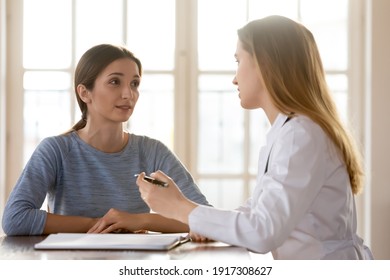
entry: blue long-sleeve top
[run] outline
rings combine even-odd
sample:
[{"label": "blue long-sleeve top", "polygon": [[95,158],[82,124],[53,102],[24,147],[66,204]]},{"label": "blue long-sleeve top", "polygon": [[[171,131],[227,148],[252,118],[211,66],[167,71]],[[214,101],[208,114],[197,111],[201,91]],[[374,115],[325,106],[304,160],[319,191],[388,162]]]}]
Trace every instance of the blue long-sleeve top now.
[{"label": "blue long-sleeve top", "polygon": [[128,143],[124,149],[117,153],[104,153],[92,147],[79,138],[76,132],[50,137],[46,138],[39,144],[26,165],[7,202],[2,219],[2,225],[4,232],[8,235],[39,235],[43,233],[47,215],[46,211],[40,209],[47,195],[49,212],[57,214],[91,217],[102,217],[110,208],[114,208],[132,213],[149,213],[150,209],[141,198],[134,174],[144,172],[148,174],[157,170],[161,170],[173,178],[185,196],[194,201],[201,204],[209,205],[206,199],[183,164],[179,160],[162,142],[148,137],[130,134]]}]

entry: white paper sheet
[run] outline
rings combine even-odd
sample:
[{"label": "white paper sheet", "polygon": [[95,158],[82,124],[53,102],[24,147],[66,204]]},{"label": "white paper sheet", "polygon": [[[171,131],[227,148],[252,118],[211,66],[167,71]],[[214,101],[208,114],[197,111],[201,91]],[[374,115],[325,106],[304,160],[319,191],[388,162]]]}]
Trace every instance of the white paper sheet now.
[{"label": "white paper sheet", "polygon": [[166,234],[96,234],[62,233],[51,234],[45,239],[34,246],[35,249],[63,249],[94,250],[100,249],[105,250],[169,250],[176,246],[181,244],[190,240],[188,233]]}]

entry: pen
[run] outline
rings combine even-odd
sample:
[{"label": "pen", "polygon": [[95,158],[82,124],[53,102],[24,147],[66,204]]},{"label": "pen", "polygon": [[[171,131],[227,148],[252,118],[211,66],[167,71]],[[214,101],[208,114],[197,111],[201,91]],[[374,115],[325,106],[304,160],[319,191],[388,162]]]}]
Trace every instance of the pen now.
[{"label": "pen", "polygon": [[[166,182],[161,181],[148,176],[144,176],[144,179],[149,182],[156,185],[163,187],[168,187],[168,183]],[[135,174],[134,177],[138,177],[139,175],[140,174]]]}]

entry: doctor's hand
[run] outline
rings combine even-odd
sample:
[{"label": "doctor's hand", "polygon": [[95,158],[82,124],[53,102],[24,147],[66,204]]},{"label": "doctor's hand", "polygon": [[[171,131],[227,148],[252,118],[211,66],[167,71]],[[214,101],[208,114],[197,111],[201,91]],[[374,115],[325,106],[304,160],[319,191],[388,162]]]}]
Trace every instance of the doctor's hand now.
[{"label": "doctor's hand", "polygon": [[190,234],[191,241],[199,243],[203,243],[214,242],[214,240],[208,238],[202,235],[192,232],[188,233]]},{"label": "doctor's hand", "polygon": [[168,182],[168,186],[166,187],[159,186],[148,182],[144,179],[145,173],[143,172],[139,175],[136,182],[139,188],[142,198],[149,207],[155,212],[168,218],[175,219],[183,223],[188,225],[188,217],[191,211],[199,205],[185,197],[172,179],[161,171],[157,171],[149,175],[152,177],[161,181]]}]

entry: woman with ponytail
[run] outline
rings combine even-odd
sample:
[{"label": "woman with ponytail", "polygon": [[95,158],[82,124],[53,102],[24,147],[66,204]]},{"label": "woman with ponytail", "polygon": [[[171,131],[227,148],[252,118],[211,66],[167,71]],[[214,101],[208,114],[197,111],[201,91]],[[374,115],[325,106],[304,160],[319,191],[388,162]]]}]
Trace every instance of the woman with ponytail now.
[{"label": "woman with ponytail", "polygon": [[[104,44],[92,47],[81,58],[75,71],[74,84],[76,97],[82,114],[80,121],[73,126],[71,130],[61,135],[46,138],[39,144],[26,165],[9,198],[5,208],[2,223],[4,232],[8,235],[37,235],[61,232],[108,232],[125,231],[136,232],[148,230],[163,232],[188,232],[188,226],[180,222],[152,213],[146,203],[141,199],[134,175],[142,171],[151,172],[158,169],[163,170],[175,178],[183,193],[190,199],[202,204],[209,204],[202,194],[185,167],[173,153],[160,141],[144,136],[135,135],[124,130],[123,125],[132,115],[139,96],[138,88],[141,81],[142,67],[140,60],[124,47]],[[40,210],[46,197],[48,202],[48,211]]]}]

